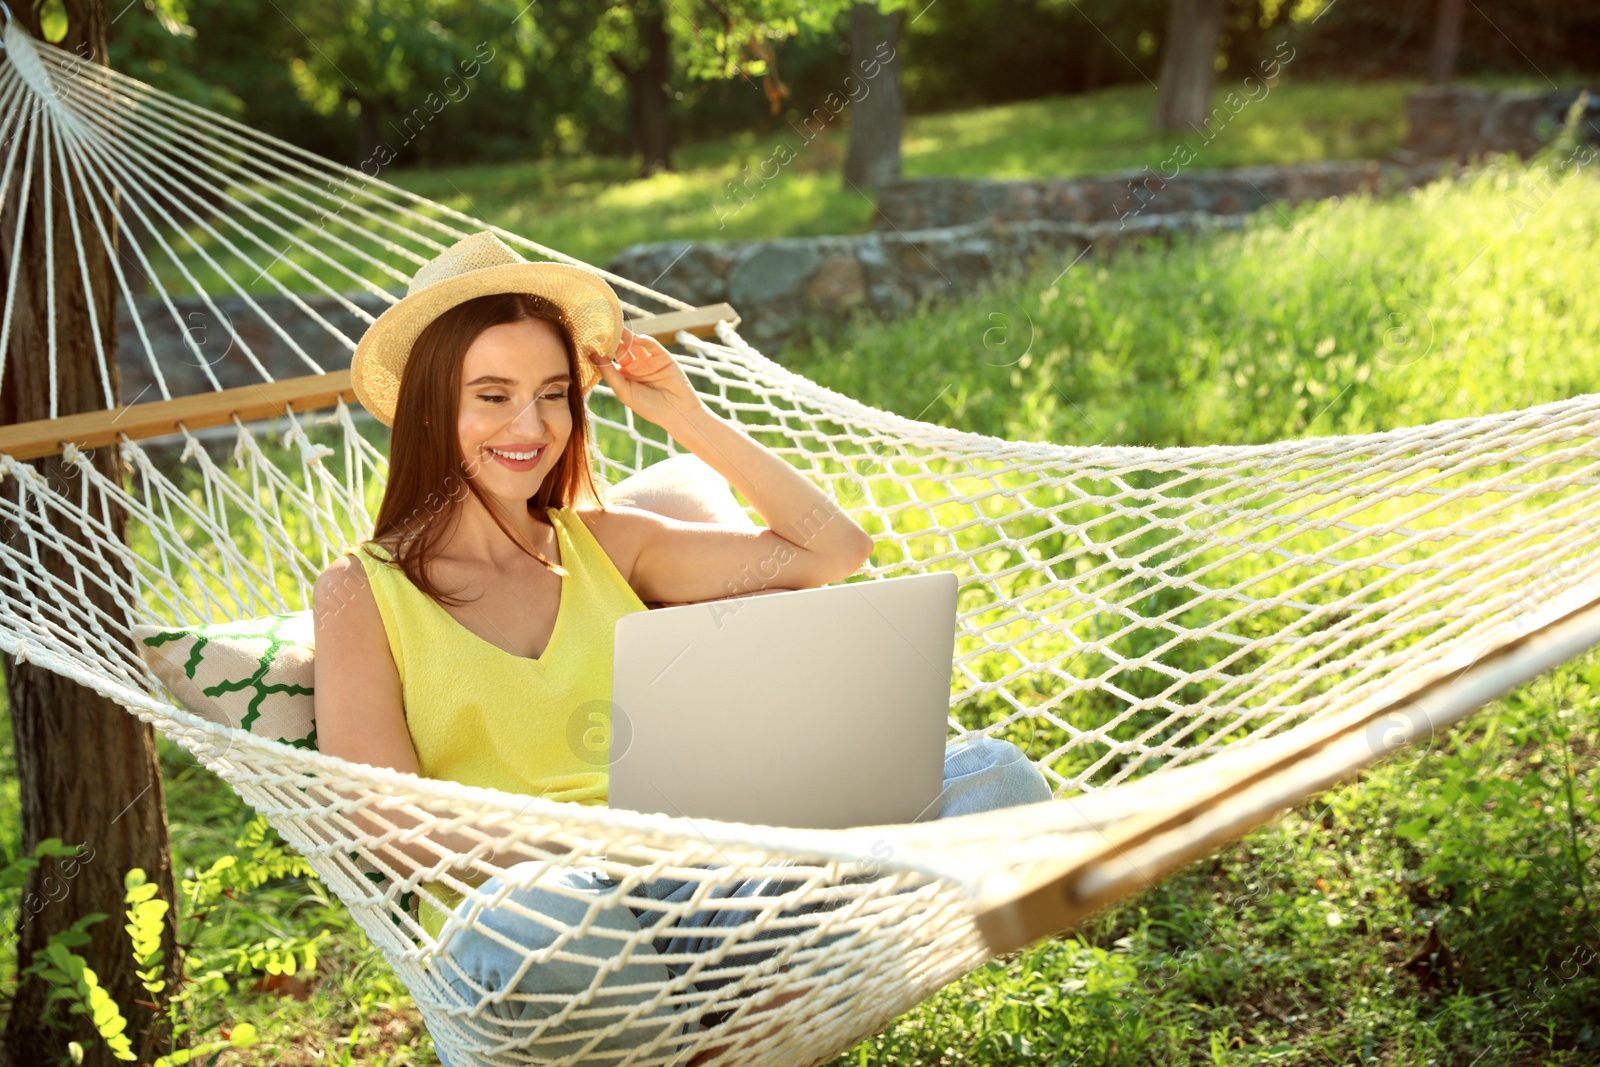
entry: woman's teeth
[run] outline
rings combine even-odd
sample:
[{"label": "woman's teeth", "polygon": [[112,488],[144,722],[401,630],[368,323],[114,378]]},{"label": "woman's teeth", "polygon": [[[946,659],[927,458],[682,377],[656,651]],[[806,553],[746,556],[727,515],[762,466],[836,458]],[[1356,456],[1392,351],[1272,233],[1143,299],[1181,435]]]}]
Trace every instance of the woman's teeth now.
[{"label": "woman's teeth", "polygon": [[509,452],[491,448],[488,450],[495,454],[512,460],[521,461],[531,460],[537,458],[542,451],[542,448],[527,452]]}]

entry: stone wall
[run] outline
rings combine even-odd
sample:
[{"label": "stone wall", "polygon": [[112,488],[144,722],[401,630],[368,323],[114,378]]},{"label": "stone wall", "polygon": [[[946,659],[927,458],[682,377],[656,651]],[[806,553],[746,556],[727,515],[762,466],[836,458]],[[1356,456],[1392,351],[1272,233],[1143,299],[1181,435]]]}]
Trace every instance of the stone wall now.
[{"label": "stone wall", "polygon": [[904,314],[921,300],[938,301],[973,291],[1002,275],[1024,271],[1033,263],[1056,262],[1064,269],[1090,248],[1100,258],[1141,239],[1165,240],[1176,234],[1240,227],[1248,214],[1263,207],[1363,193],[1385,195],[1422,185],[1458,169],[1450,163],[1399,165],[1368,161],[1182,172],[1167,182],[1147,169],[1089,178],[1037,181],[930,179],[897,182],[880,191],[874,230],[862,235],[741,242],[662,242],[630,246],[606,268],[696,305],[727,301],[742,315],[741,334],[771,356],[790,338],[822,330],[858,311],[885,317]]},{"label": "stone wall", "polygon": [[983,219],[1018,221],[1035,220],[1087,223],[1127,221],[1140,217],[1195,212],[1217,215],[1242,215],[1266,207],[1366,193],[1384,195],[1423,185],[1455,169],[1439,163],[1383,164],[1372,160],[1181,171],[1165,179],[1152,167],[1081,178],[1045,180],[914,179],[888,184],[879,193],[873,228],[889,230],[951,226]]},{"label": "stone wall", "polygon": [[[1520,91],[1499,92],[1454,85],[1427,88],[1407,97],[1408,134],[1402,150],[1404,158],[1421,159],[1453,158],[1464,161],[1492,153],[1510,152],[1526,158],[1548,142],[1560,128],[1580,90]],[[1579,128],[1593,144],[1600,141],[1600,89],[1590,88],[1585,117]]]},{"label": "stone wall", "polygon": [[952,299],[979,289],[1002,275],[1022,272],[1035,263],[1058,263],[1063,271],[1090,248],[1101,257],[1140,239],[1166,240],[1174,234],[1240,226],[1242,217],[1189,213],[1090,224],[1036,220],[1017,222],[985,220],[941,228],[763,241],[694,243],[673,241],[630,246],[606,267],[625,278],[653,281],[652,288],[697,305],[727,301],[741,314],[740,334],[768,356],[777,354],[786,340],[844,320],[857,310],[883,317],[904,314],[921,300]]}]

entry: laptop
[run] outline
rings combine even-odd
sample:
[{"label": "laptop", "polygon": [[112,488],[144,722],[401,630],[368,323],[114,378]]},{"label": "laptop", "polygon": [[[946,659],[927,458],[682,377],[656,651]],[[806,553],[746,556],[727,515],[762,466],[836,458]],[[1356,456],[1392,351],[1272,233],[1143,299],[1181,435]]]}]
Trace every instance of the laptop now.
[{"label": "laptop", "polygon": [[796,828],[837,828],[928,821],[938,816],[950,696],[958,580],[950,571],[755,595],[632,613],[619,618],[615,632],[608,806],[646,812]]}]

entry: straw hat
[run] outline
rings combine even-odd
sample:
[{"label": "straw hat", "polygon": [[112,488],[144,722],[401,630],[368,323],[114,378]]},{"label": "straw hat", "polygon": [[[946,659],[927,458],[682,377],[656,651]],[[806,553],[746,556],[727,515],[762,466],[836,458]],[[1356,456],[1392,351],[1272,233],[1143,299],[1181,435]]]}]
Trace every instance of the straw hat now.
[{"label": "straw hat", "polygon": [[446,311],[474,297],[507,292],[531,293],[547,298],[560,308],[578,355],[579,389],[585,395],[600,378],[595,362],[609,362],[620,342],[623,317],[620,301],[608,283],[591,270],[566,264],[526,261],[490,231],[482,231],[456,242],[421,267],[410,281],[405,297],[383,312],[362,335],[352,359],[351,382],[358,401],[385,425],[392,427],[403,370],[414,343],[424,328]]}]

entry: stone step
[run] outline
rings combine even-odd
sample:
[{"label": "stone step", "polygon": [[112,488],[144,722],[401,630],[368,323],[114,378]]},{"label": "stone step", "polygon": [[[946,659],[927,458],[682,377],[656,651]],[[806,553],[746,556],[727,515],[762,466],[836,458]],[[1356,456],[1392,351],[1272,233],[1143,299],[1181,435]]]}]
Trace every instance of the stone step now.
[{"label": "stone step", "polygon": [[1197,212],[1215,215],[1243,215],[1266,207],[1361,194],[1386,195],[1423,185],[1457,169],[1454,164],[1438,161],[1402,165],[1375,161],[1349,161],[1204,170],[1185,169],[1181,152],[1170,159],[1140,168],[1081,178],[1042,180],[913,179],[885,185],[878,193],[874,230],[907,230],[954,226],[984,219],[1078,223],[1118,222],[1151,215],[1180,215]]},{"label": "stone step", "polygon": [[1175,235],[1238,228],[1244,217],[1187,212],[1089,224],[1039,220],[1015,221],[982,220],[954,226],[863,234],[733,242],[658,242],[629,246],[606,269],[693,304],[727,301],[741,314],[740,334],[768,356],[776,355],[797,332],[844,320],[857,311],[888,317],[907,313],[920,302],[960,298],[1004,275],[1019,273],[1039,263],[1058,263],[1063,272],[1090,252],[1101,259],[1142,240],[1168,240]]}]

